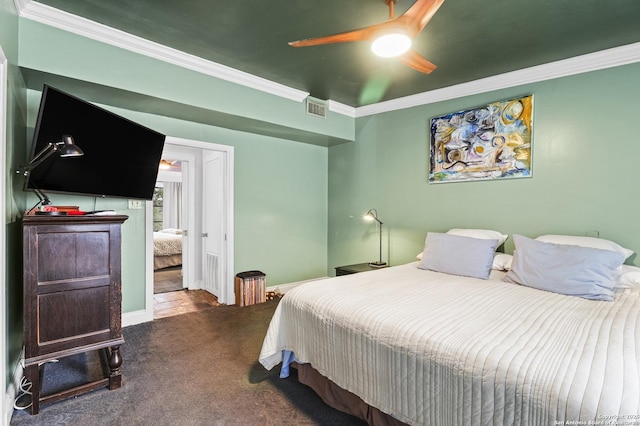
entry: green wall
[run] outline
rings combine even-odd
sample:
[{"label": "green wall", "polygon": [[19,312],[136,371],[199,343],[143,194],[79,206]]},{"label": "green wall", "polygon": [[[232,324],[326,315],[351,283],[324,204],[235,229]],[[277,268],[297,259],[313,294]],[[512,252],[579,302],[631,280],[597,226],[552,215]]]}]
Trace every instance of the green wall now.
[{"label": "green wall", "polygon": [[[5,175],[6,185],[2,194],[5,198],[6,208],[4,213],[6,242],[3,249],[7,260],[5,274],[6,288],[0,288],[4,291],[5,303],[6,341],[2,342],[2,349],[6,362],[2,379],[2,396],[12,381],[14,371],[19,359],[22,346],[22,263],[21,251],[13,248],[21,244],[21,235],[19,223],[19,212],[13,198],[13,184],[11,172],[16,164],[24,159],[21,155],[25,140],[26,104],[24,82],[17,66],[18,58],[18,20],[13,0],[0,0],[0,46],[8,61],[7,104],[0,106],[0,113],[6,113],[6,162],[1,170]],[[4,412],[0,418],[4,421]]]},{"label": "green wall", "polygon": [[[123,116],[168,135],[176,137],[233,146],[235,159],[234,216],[235,234],[234,273],[257,269],[267,273],[267,283],[271,286],[325,276],[327,268],[327,190],[328,150],[324,147],[218,127],[193,121],[101,105]],[[122,280],[123,286],[122,304],[124,313],[145,309],[145,218],[142,210],[128,210],[126,200],[62,196],[58,194],[49,194],[55,204],[77,205],[86,210],[111,209],[130,217],[123,226]],[[28,89],[28,140],[33,133],[41,92]],[[167,97],[160,86],[153,95]],[[36,200],[32,194],[24,207],[33,205]],[[196,89],[183,88],[186,93],[192,90],[194,98],[200,95]],[[299,118],[303,128],[309,117],[304,115]],[[280,98],[272,108],[264,108],[272,115]],[[281,114],[286,116],[291,112],[285,109]]]},{"label": "green wall", "polygon": [[18,52],[18,20],[14,0],[0,0],[0,45],[2,48],[5,56],[13,63],[17,62]]},{"label": "green wall", "polygon": [[235,272],[258,269],[266,273],[269,286],[326,276],[328,195],[327,191],[328,155],[327,148],[243,132],[234,131],[173,118],[113,109],[119,114],[172,136],[215,143],[234,147],[234,178]]},{"label": "green wall", "polygon": [[[111,108],[120,114],[171,136],[235,146],[235,272],[253,269],[265,271],[270,286],[327,275],[327,149],[289,140],[230,130],[204,123],[199,118],[192,121],[125,109]],[[306,115],[303,103],[292,101],[231,83],[28,20],[20,20],[20,66],[26,69],[67,78],[197,107],[205,111],[272,123],[291,129],[293,135],[299,130],[353,140],[356,124],[351,118],[331,112],[325,121]],[[123,313],[144,309],[144,219],[141,211],[127,210],[125,204],[114,199],[112,208],[131,217],[123,226]],[[29,96],[29,128],[34,126],[39,97],[38,93]],[[81,206],[94,203],[92,198],[73,202]],[[56,203],[67,203],[65,197],[56,197]]]},{"label": "green wall", "polygon": [[[532,237],[546,233],[564,233],[574,235],[598,235],[640,252],[640,223],[638,219],[638,163],[640,148],[637,135],[640,63],[558,79],[358,119],[356,142],[329,148],[329,267],[373,260],[377,258],[378,236],[375,226],[360,219],[369,208],[376,208],[385,227],[385,255],[393,265],[412,261],[422,249],[427,231],[442,232],[454,227],[495,229],[508,234],[518,233]],[[529,93],[534,95],[534,121],[532,177],[523,179],[435,184],[429,184],[427,178],[429,130],[428,123],[431,117]],[[514,249],[510,238],[505,248],[508,253]],[[640,264],[635,254],[627,263]]]}]

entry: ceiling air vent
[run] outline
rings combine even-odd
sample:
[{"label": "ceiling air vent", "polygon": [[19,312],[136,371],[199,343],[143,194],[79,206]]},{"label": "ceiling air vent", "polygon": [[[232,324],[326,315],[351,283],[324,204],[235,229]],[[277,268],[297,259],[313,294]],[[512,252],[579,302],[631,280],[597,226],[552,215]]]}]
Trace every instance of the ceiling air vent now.
[{"label": "ceiling air vent", "polygon": [[315,98],[307,97],[306,100],[306,111],[308,115],[310,115],[322,118],[326,118],[326,102]]}]

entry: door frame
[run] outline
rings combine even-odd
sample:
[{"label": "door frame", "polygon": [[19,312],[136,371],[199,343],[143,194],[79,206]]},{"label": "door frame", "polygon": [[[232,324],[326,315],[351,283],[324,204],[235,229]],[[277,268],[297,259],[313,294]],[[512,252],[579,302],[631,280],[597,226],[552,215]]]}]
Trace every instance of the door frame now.
[{"label": "door frame", "polygon": [[[182,229],[188,229],[188,231],[183,237],[183,262],[182,273],[183,279],[182,286],[186,288],[185,284],[195,282],[193,277],[195,270],[195,242],[197,238],[193,228],[195,223],[195,219],[196,213],[194,207],[196,205],[195,200],[196,157],[192,152],[181,151],[180,148],[174,145],[165,143],[162,157],[168,159],[184,161],[188,162],[188,167],[183,166],[182,177],[183,190],[181,204],[181,210],[183,217]],[[153,209],[153,205],[151,201],[151,209]],[[158,176],[162,174],[159,171]],[[151,223],[154,221],[152,217]]]},{"label": "door frame", "polygon": [[2,164],[2,173],[0,173],[0,210],[5,217],[4,224],[0,230],[0,340],[2,343],[2,348],[0,351],[0,378],[2,385],[2,392],[0,392],[0,424],[8,424],[14,409],[10,404],[14,393],[10,391],[10,384],[6,382],[7,372],[7,341],[6,300],[5,296],[6,292],[6,264],[7,260],[6,251],[6,225],[9,220],[6,209],[6,176],[7,158],[6,154],[7,148],[7,113],[8,91],[8,61],[0,45],[0,164]]},{"label": "door frame", "polygon": [[[224,210],[226,239],[225,273],[223,277],[223,283],[226,287],[228,296],[225,300],[219,300],[222,304],[235,304],[234,248],[234,147],[225,145],[170,136],[166,136],[165,143],[179,147],[192,148],[224,152],[226,161],[225,168],[225,206]],[[145,315],[149,321],[153,320],[153,306],[154,302],[153,283],[153,240],[152,217],[153,203],[148,200],[145,204],[146,240],[146,291]],[[189,283],[189,289],[201,288],[202,282],[197,283]],[[190,239],[195,247],[196,234]],[[195,175],[191,166],[191,176]]]}]

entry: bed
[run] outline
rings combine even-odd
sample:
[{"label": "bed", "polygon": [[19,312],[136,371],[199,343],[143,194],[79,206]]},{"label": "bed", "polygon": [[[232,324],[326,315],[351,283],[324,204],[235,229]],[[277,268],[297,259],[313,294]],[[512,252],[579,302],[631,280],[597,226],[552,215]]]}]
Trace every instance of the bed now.
[{"label": "bed", "polygon": [[[290,364],[304,366],[306,377],[309,367],[332,386],[312,386],[331,406],[336,390],[357,398],[383,416],[360,416],[375,424],[399,422],[416,425],[507,424],[534,425],[579,424],[640,424],[640,268],[622,264],[631,250],[613,254],[613,250],[518,237],[514,256],[493,252],[500,241],[490,247],[490,258],[484,258],[481,278],[441,271],[459,263],[465,275],[475,258],[456,244],[429,242],[429,233],[421,260],[403,265],[306,283],[288,291],[279,304],[269,326],[259,358],[267,370],[281,364],[281,377],[288,376]],[[589,278],[598,273],[605,277],[590,284],[603,287],[597,291],[572,281],[586,274]],[[525,274],[536,264],[540,283]],[[569,280],[563,281],[553,274],[564,275],[569,270]],[[542,288],[551,282],[557,289]],[[539,260],[536,248],[544,254]]]},{"label": "bed", "polygon": [[165,268],[178,266],[182,264],[182,231],[178,229],[164,229],[159,231],[153,232],[154,254],[154,270],[164,269]]}]

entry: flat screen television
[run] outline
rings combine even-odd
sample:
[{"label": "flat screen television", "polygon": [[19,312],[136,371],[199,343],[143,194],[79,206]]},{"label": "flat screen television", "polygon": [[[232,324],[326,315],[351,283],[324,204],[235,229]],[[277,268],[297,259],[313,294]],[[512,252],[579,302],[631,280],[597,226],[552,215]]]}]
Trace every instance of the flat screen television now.
[{"label": "flat screen television", "polygon": [[71,135],[77,145],[84,153],[82,157],[64,158],[54,155],[32,170],[25,184],[27,188],[48,192],[149,200],[152,198],[165,139],[165,135],[148,128],[47,85],[44,85],[32,144],[31,159],[50,143],[61,141],[63,135]]}]

